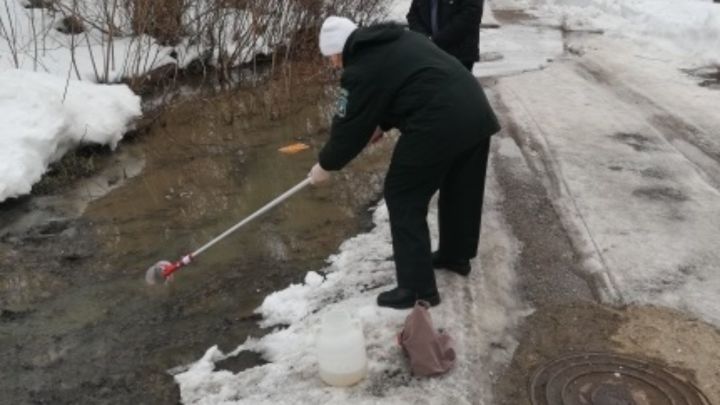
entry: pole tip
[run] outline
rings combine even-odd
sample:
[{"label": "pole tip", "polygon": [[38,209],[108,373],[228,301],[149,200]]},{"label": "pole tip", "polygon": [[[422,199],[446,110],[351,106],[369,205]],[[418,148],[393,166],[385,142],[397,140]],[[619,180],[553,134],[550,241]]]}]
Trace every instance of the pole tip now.
[{"label": "pole tip", "polygon": [[155,285],[164,283],[166,280],[163,275],[163,271],[165,267],[166,267],[172,264],[167,261],[159,261],[150,267],[146,272],[145,276],[145,280],[148,285]]}]

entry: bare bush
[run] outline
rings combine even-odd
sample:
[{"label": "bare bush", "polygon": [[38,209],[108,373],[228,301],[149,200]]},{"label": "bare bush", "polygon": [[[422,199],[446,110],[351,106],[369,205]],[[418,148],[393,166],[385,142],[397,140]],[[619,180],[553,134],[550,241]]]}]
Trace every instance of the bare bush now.
[{"label": "bare bush", "polygon": [[137,35],[147,34],[155,38],[159,44],[172,46],[178,44],[181,38],[183,31],[183,17],[185,10],[185,0],[125,0],[125,7],[130,10],[132,17],[132,24],[133,32]]},{"label": "bare bush", "polygon": [[31,8],[40,9],[46,9],[53,10],[54,8],[54,0],[28,0],[26,6],[25,4],[25,8],[26,8],[33,9]]},{"label": "bare bush", "polygon": [[[24,15],[17,15],[16,0],[0,0],[0,31],[0,40],[8,50],[14,67],[21,67],[24,57],[32,58],[34,70],[47,70],[42,60],[48,48],[56,52],[61,47],[67,48],[71,54],[69,70],[78,80],[87,77],[89,68],[97,82],[117,81],[121,78],[132,83],[146,83],[155,77],[175,78],[180,70],[192,65],[195,72],[211,72],[220,84],[235,84],[238,80],[257,79],[262,64],[266,77],[293,77],[293,62],[318,63],[317,35],[320,23],[329,14],[343,15],[365,25],[382,15],[382,0],[24,0]],[[29,41],[17,32],[19,26],[30,27]],[[61,38],[56,30],[66,33],[65,39]],[[24,18],[29,24],[18,24]],[[45,44],[49,35],[52,43]]]},{"label": "bare bush", "polygon": [[0,38],[2,38],[7,45],[9,53],[12,57],[14,65],[16,68],[20,66],[19,57],[19,45],[20,47],[16,26],[17,16],[13,13],[8,0],[4,0],[3,6],[4,8],[4,12],[0,11]]},{"label": "bare bush", "polygon": [[81,20],[74,16],[63,17],[57,29],[61,32],[67,34],[73,34],[77,35],[85,31],[84,25]]}]

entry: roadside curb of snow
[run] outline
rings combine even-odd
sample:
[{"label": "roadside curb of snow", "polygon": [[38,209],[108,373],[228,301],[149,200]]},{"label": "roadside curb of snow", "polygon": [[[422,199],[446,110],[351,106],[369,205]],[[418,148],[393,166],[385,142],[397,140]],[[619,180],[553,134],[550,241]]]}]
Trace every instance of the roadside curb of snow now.
[{"label": "roadside curb of snow", "polygon": [[[555,156],[548,145],[545,133],[526,111],[523,101],[510,86],[504,86],[502,92],[503,96],[516,105],[520,106],[524,113],[510,112],[505,103],[499,96],[495,96],[495,103],[506,116],[512,115],[512,125],[510,119],[505,120],[504,124],[509,136],[515,141],[532,171],[538,175],[559,218],[581,260],[582,270],[579,275],[587,280],[593,292],[602,303],[621,304],[625,302],[617,284],[589,231],[584,218],[577,207],[575,199],[569,189]],[[501,79],[497,87],[502,85]]]}]

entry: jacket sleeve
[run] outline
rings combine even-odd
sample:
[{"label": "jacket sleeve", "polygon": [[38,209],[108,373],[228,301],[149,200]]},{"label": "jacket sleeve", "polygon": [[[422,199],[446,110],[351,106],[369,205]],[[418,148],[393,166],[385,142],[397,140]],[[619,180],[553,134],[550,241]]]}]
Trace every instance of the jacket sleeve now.
[{"label": "jacket sleeve", "polygon": [[338,100],[337,110],[332,120],[330,137],[319,153],[319,165],[326,170],[340,170],[361,152],[368,143],[374,131],[379,124],[381,114],[384,107],[381,101],[381,92],[372,80],[368,80],[349,68],[343,74],[341,81],[341,94]]},{"label": "jacket sleeve", "polygon": [[410,30],[420,33],[429,37],[430,33],[430,29],[423,24],[420,15],[421,10],[420,3],[421,0],[412,0],[412,2],[408,13],[406,17],[408,24]]},{"label": "jacket sleeve", "polygon": [[482,14],[483,0],[455,0],[463,3],[459,5],[460,10],[432,37],[433,41],[442,48],[450,46],[461,41],[466,36],[471,34],[473,30],[479,30],[480,23]]}]

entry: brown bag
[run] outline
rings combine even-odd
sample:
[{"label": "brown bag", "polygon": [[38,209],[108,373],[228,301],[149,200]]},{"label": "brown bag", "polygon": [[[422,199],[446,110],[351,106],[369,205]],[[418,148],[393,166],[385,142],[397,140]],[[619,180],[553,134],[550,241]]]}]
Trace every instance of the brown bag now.
[{"label": "brown bag", "polygon": [[424,301],[417,301],[411,313],[407,316],[403,330],[398,336],[398,341],[409,360],[412,373],[417,376],[430,376],[445,373],[454,365],[456,355],[452,338],[443,331],[438,332],[434,329],[429,311],[429,304]]}]

